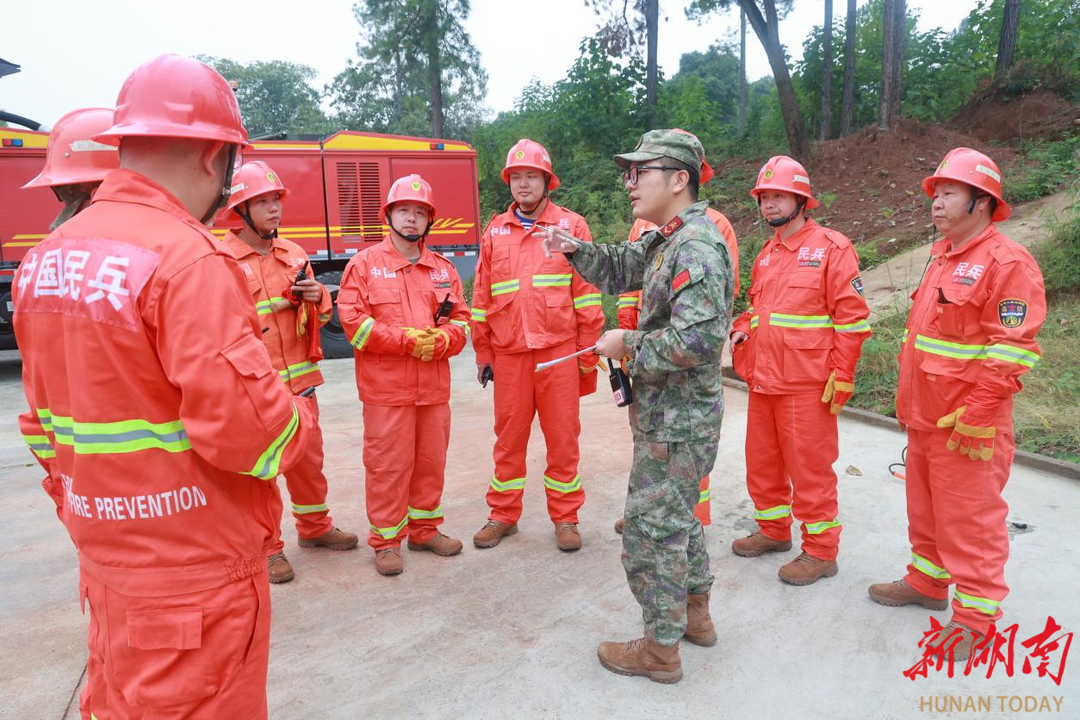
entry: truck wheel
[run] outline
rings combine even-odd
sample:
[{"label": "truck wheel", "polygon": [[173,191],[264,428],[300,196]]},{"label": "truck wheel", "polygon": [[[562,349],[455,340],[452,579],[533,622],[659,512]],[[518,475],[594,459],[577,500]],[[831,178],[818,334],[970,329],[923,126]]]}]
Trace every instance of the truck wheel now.
[{"label": "truck wheel", "polygon": [[339,288],[343,275],[342,271],[329,271],[316,276],[317,281],[327,287],[334,301],[334,305],[330,321],[321,328],[321,340],[324,357],[328,359],[346,358],[353,355],[352,348],[340,323],[336,302]]}]

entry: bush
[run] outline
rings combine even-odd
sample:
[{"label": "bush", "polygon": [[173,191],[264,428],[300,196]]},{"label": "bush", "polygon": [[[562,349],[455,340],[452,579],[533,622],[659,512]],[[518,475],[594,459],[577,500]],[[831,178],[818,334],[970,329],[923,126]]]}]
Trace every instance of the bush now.
[{"label": "bush", "polygon": [[1024,203],[1055,192],[1066,182],[1075,181],[1080,171],[1080,136],[1070,135],[1056,141],[1032,141],[1019,146],[1022,157],[1012,178],[1006,178],[1005,188],[1007,201],[1014,204]]},{"label": "bush", "polygon": [[1065,217],[1049,224],[1051,239],[1035,248],[1034,255],[1041,269],[1048,295],[1080,292],[1080,203],[1076,203],[1064,213]]}]

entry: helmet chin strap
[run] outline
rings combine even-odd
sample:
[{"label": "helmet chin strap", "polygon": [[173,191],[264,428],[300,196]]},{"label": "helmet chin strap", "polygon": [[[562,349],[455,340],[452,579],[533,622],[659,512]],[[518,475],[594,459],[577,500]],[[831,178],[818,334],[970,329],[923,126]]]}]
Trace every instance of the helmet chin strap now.
[{"label": "helmet chin strap", "polygon": [[[792,221],[803,209],[805,205],[805,199],[800,198],[794,211],[786,217],[774,220],[765,220],[771,227],[776,228],[782,227]],[[759,197],[759,206],[760,208],[761,201]]]},{"label": "helmet chin strap", "polygon": [[429,221],[423,233],[419,234],[409,234],[407,235],[398,230],[391,220],[389,212],[386,216],[387,225],[400,237],[410,242],[415,243],[426,238],[430,232],[431,226],[431,222]]},{"label": "helmet chin strap", "polygon": [[230,144],[229,149],[229,157],[223,185],[220,194],[217,199],[200,221],[205,226],[210,227],[218,211],[226,205],[231,194],[234,165],[239,146],[235,144]]},{"label": "helmet chin strap", "polygon": [[254,224],[249,213],[246,209],[242,210],[241,210],[239,205],[235,209],[247,226],[261,238],[264,240],[272,240],[278,237],[278,232],[277,228],[267,233],[261,233]]},{"label": "helmet chin strap", "polygon": [[519,206],[525,215],[530,215],[538,209],[549,196],[549,192],[550,176],[547,176],[545,180],[545,187],[541,198],[532,208],[526,209],[519,202]]}]

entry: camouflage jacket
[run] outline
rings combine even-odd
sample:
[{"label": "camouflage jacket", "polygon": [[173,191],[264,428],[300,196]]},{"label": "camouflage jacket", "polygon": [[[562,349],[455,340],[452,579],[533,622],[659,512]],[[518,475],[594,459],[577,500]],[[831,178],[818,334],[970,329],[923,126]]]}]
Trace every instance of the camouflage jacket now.
[{"label": "camouflage jacket", "polygon": [[690,206],[664,226],[645,235],[639,242],[614,245],[584,244],[569,259],[582,276],[610,295],[641,288],[642,304],[638,329],[624,333],[624,342],[632,357],[628,367],[635,394],[629,417],[635,438],[653,442],[697,442],[717,440],[719,436],[723,411],[720,356],[731,320],[734,282],[731,255],[721,234],[706,215],[707,202],[701,201]]}]

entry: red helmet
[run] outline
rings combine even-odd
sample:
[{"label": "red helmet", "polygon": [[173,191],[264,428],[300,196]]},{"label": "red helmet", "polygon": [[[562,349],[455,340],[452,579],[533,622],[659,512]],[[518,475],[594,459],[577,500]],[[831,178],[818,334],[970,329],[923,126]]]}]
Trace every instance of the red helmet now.
[{"label": "red helmet", "polygon": [[434,195],[430,184],[418,174],[411,174],[398,179],[392,184],[385,201],[380,210],[380,214],[384,219],[391,205],[401,202],[413,202],[426,206],[430,212],[429,227],[438,213],[434,204]]},{"label": "red helmet", "polygon": [[806,198],[805,209],[810,210],[821,205],[812,194],[809,176],[803,165],[788,156],[774,156],[768,160],[759,172],[756,185],[750,192],[751,196],[758,200],[760,192],[770,190],[791,193]]},{"label": "red helmet", "polygon": [[235,173],[228,202],[223,212],[228,213],[242,203],[262,195],[278,191],[283,197],[289,191],[276,173],[264,161],[252,161],[245,164]]},{"label": "red helmet", "polygon": [[224,142],[228,144],[247,145],[247,133],[243,126],[238,102],[229,84],[221,75],[203,62],[167,53],[137,68],[125,81],[118,95],[113,127],[95,136],[95,140],[117,145],[122,137],[137,136],[185,138]]},{"label": "red helmet", "polygon": [[87,108],[69,112],[58,120],[49,135],[44,169],[37,176],[25,184],[22,188],[49,187],[102,181],[109,172],[119,167],[119,154],[116,147],[103,144],[90,139],[113,124],[113,110],[104,108]]},{"label": "red helmet", "polygon": [[521,139],[509,150],[504,168],[500,174],[504,183],[509,184],[510,170],[514,168],[528,168],[540,170],[548,174],[550,178],[548,190],[553,192],[561,183],[558,177],[554,174],[550,158],[545,148],[537,142],[526,139]]},{"label": "red helmet", "polygon": [[966,147],[958,147],[948,152],[931,177],[923,180],[922,187],[927,196],[933,198],[935,185],[938,180],[946,180],[960,182],[987,193],[996,199],[998,203],[990,219],[995,222],[1003,221],[1011,215],[1011,207],[1003,200],[1002,185],[1002,175],[998,166],[985,154]]}]

